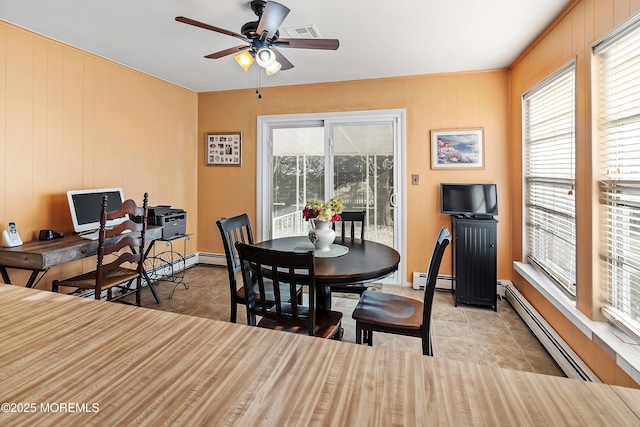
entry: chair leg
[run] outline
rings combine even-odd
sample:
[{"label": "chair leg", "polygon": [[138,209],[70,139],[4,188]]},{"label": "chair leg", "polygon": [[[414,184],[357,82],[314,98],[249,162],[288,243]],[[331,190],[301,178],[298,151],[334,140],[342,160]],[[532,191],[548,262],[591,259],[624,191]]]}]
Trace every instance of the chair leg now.
[{"label": "chair leg", "polygon": [[58,280],[53,280],[52,283],[52,292],[58,293],[59,287],[59,285]]},{"label": "chair leg", "polygon": [[356,322],[356,333],[355,340],[356,344],[362,344],[362,330],[361,326],[359,322]]},{"label": "chair leg", "polygon": [[237,321],[237,304],[235,301],[231,301],[230,318],[230,322],[232,323],[236,323]]},{"label": "chair leg", "polygon": [[141,305],[141,299],[142,287],[141,278],[139,278],[136,284],[136,306],[140,307]]},{"label": "chair leg", "polygon": [[427,336],[422,338],[423,355],[432,356],[433,356],[433,351],[431,338],[430,333],[427,333]]},{"label": "chair leg", "polygon": [[332,339],[340,341],[343,339],[344,334],[344,330],[341,324],[340,326],[336,332],[331,338]]}]

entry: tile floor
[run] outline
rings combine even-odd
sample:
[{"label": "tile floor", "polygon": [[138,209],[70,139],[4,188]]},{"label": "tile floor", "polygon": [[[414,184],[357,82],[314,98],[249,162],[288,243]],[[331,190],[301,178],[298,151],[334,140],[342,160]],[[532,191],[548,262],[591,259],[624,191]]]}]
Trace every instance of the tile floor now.
[{"label": "tile floor", "polygon": [[[551,375],[564,376],[561,370],[507,301],[499,301],[497,313],[489,308],[468,306],[454,307],[450,291],[438,291],[435,296],[432,319],[432,330],[435,356],[440,357]],[[161,282],[155,286],[161,298],[161,304],[156,303],[148,289],[143,290],[143,306],[151,308],[226,321],[229,321],[229,293],[226,267],[196,266],[185,271],[184,280],[190,289],[178,285],[172,299],[168,298],[173,288],[173,283]],[[357,302],[357,295],[335,294],[332,301],[333,309],[343,311],[344,341],[355,342],[355,322],[350,316]],[[374,345],[397,350],[421,353],[421,339],[380,333],[374,333]],[[372,285],[378,290],[422,299],[422,292],[406,287],[386,285]],[[238,323],[246,323],[244,307],[239,306]]]}]

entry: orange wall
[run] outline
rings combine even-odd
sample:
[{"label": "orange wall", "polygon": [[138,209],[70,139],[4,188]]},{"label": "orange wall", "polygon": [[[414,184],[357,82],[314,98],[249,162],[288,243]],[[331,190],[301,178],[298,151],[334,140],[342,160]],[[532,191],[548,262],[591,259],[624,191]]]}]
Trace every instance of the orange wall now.
[{"label": "orange wall", "polygon": [[[511,279],[511,228],[508,138],[508,70],[494,70],[482,72],[419,76],[261,89],[262,99],[258,99],[253,89],[199,94],[198,117],[198,147],[199,222],[198,227],[199,249],[206,252],[224,253],[215,220],[247,212],[254,224],[256,220],[256,117],[261,115],[405,108],[406,112],[406,150],[407,226],[406,281],[411,281],[412,271],[426,271],[433,239],[442,225],[450,225],[449,217],[439,213],[439,182],[494,182],[498,184],[500,204],[499,227],[498,270],[500,278]],[[430,129],[485,127],[485,168],[481,170],[431,170],[430,165]],[[242,167],[204,166],[204,141],[206,132],[220,132],[241,131],[243,136]],[[420,185],[414,187],[410,182],[411,174],[420,174]],[[450,258],[446,257],[443,273],[450,271]]]},{"label": "orange wall", "polygon": [[[126,196],[141,202],[143,193],[148,191],[150,204],[168,204],[188,210],[188,231],[195,231],[197,220],[196,170],[197,94],[0,21],[0,181],[0,224],[15,221],[23,241],[37,239],[38,230],[51,228],[67,232],[73,231],[66,195],[66,190],[86,188],[122,187]],[[72,275],[82,268],[95,267],[94,261],[89,259],[53,268],[45,277],[39,288],[49,288],[52,279]],[[15,284],[27,282],[24,272],[9,271]],[[191,239],[189,253],[197,247],[197,239]]]},{"label": "orange wall", "polygon": [[[576,57],[576,122],[577,132],[576,167],[577,255],[577,307],[590,318],[598,317],[598,287],[593,275],[594,253],[597,249],[592,229],[596,217],[592,210],[593,175],[592,170],[591,101],[591,45],[609,31],[640,10],[640,0],[583,0],[573,1],[539,39],[513,63],[511,70],[511,132],[513,167],[513,182],[519,182],[522,176],[521,97],[524,92],[564,64]],[[598,345],[588,339],[565,318],[518,274],[514,273],[514,281],[517,287],[556,330],[605,383],[637,386]],[[512,235],[513,260],[522,260],[522,193],[515,185],[512,194]]]}]

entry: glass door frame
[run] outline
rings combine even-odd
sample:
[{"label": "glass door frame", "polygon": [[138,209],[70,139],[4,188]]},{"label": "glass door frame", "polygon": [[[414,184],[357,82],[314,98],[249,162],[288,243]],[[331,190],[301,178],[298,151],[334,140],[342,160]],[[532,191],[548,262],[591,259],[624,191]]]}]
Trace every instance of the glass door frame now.
[{"label": "glass door frame", "polygon": [[[395,109],[391,110],[372,110],[362,111],[293,114],[277,115],[263,115],[257,117],[256,151],[256,223],[255,236],[258,242],[271,239],[272,211],[271,207],[272,179],[272,144],[271,137],[273,128],[316,126],[327,128],[331,125],[353,123],[374,123],[378,121],[391,121],[394,125],[394,195],[394,246],[400,254],[401,260],[398,270],[392,283],[405,284],[405,266],[404,262],[406,249],[406,192],[405,173],[406,161],[405,157],[406,137],[406,109]],[[325,188],[332,189],[333,172],[325,174]],[[325,134],[325,152],[331,153],[328,130]]]}]

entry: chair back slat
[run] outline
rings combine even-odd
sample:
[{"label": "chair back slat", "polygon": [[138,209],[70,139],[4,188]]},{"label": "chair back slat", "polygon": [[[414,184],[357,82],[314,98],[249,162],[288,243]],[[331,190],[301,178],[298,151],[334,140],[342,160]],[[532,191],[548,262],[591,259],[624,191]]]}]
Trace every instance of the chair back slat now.
[{"label": "chair back slat", "polygon": [[[359,239],[364,240],[365,223],[366,215],[366,210],[361,211],[344,211],[340,214],[341,218],[341,238],[350,237],[352,240],[356,238],[356,231],[359,227]],[[336,228],[336,223],[332,224],[334,231]]]}]

